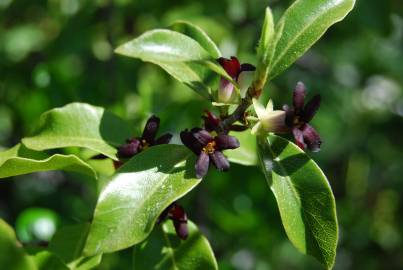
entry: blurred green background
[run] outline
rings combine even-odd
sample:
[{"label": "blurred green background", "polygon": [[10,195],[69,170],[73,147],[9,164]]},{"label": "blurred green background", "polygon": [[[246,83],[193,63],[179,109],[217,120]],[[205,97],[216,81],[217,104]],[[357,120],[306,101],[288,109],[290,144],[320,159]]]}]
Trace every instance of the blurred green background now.
[{"label": "blurred green background", "polygon": [[[266,5],[272,6],[276,19],[292,1],[232,0],[174,0],[92,0],[0,0],[0,144],[2,148],[11,147],[32,130],[33,124],[42,112],[77,100],[105,107],[130,121],[139,133],[146,118],[153,112],[162,118],[162,131],[175,133],[174,142],[179,143],[178,133],[184,128],[200,125],[200,115],[209,105],[189,89],[172,79],[158,67],[113,54],[114,47],[152,28],[165,27],[178,18],[188,20],[202,27],[219,46],[225,56],[237,55],[243,62],[257,63],[254,54]],[[291,102],[291,92],[297,81],[304,81],[311,96],[320,92],[323,103],[313,123],[324,141],[321,152],[311,155],[322,167],[329,179],[336,197],[340,230],[340,238],[335,269],[403,269],[403,118],[403,2],[399,0],[358,0],[355,10],[343,22],[336,25],[302,58],[291,68],[268,85],[264,93],[274,99],[276,107]],[[211,242],[221,269],[322,269],[314,259],[299,254],[288,241],[282,227],[275,200],[257,168],[234,165],[229,173],[218,173],[212,170],[199,186],[180,202],[187,208],[188,216],[198,224]],[[15,227],[20,240],[33,244],[48,240],[57,227],[89,220],[96,201],[96,182],[79,175],[56,172],[48,172],[16,177],[11,181],[0,181],[0,216]],[[99,269],[130,269],[131,252],[127,250],[105,256]],[[43,226],[36,226],[39,219]]]}]

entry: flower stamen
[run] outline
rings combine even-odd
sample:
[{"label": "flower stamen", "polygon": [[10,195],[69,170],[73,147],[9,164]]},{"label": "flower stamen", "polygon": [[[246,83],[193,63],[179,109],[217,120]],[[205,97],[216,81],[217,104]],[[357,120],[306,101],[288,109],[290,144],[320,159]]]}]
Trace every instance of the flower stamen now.
[{"label": "flower stamen", "polygon": [[144,139],[141,140],[141,145],[142,147],[140,148],[145,149],[146,149],[151,145]]},{"label": "flower stamen", "polygon": [[215,152],[216,142],[214,141],[209,142],[205,147],[203,147],[202,151],[207,154],[213,154]]}]

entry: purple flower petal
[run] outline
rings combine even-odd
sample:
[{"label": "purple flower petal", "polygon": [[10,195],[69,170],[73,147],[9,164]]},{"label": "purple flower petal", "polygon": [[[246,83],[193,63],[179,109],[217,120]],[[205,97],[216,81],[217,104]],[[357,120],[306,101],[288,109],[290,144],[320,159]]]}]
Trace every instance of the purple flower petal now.
[{"label": "purple flower petal", "polygon": [[193,135],[196,139],[202,146],[206,146],[207,144],[213,140],[213,138],[208,131],[201,129],[193,133]]},{"label": "purple flower petal", "polygon": [[311,126],[309,124],[305,124],[302,128],[302,130],[304,141],[306,144],[309,150],[313,152],[317,152],[320,151],[321,141],[320,137],[316,130]]},{"label": "purple flower petal", "polygon": [[248,63],[245,63],[241,65],[240,72],[247,71],[255,71],[256,69],[257,68],[253,65]]},{"label": "purple flower petal", "polygon": [[305,150],[306,146],[306,144],[304,142],[303,132],[299,129],[297,128],[293,128],[292,131],[293,134],[295,139],[296,144],[302,149]]},{"label": "purple flower petal", "polygon": [[232,136],[221,134],[217,136],[214,139],[216,143],[217,150],[234,149],[238,148],[240,145],[238,139]]},{"label": "purple flower petal", "polygon": [[156,140],[155,139],[154,145],[167,144],[169,143],[173,135],[169,133],[167,133],[161,136]]},{"label": "purple flower petal", "polygon": [[132,139],[127,141],[127,143],[122,145],[118,148],[118,152],[117,154],[119,158],[130,158],[134,156],[134,155],[138,153],[140,144],[140,141],[136,139]]},{"label": "purple flower petal", "polygon": [[205,145],[201,145],[195,137],[194,137],[192,132],[187,130],[181,132],[180,135],[181,140],[184,145],[186,146],[197,155],[199,155],[199,154],[204,146]]},{"label": "purple flower petal", "polygon": [[221,120],[214,114],[211,112],[206,110],[205,113],[206,114],[202,116],[202,118],[204,121],[204,128],[208,131],[210,132],[216,130],[219,125]]},{"label": "purple flower petal", "polygon": [[230,165],[227,159],[223,154],[221,151],[216,151],[210,155],[211,158],[213,163],[218,170],[223,171],[227,171],[230,167]]},{"label": "purple flower petal", "polygon": [[315,95],[305,106],[302,115],[303,120],[307,123],[312,120],[312,119],[316,113],[320,106],[321,101],[321,97],[320,95]]},{"label": "purple flower petal", "polygon": [[185,212],[184,208],[175,202],[176,203],[173,203],[169,214],[171,219],[184,222],[187,222],[187,216]]},{"label": "purple flower petal", "polygon": [[297,112],[303,110],[304,105],[304,101],[306,93],[305,86],[302,82],[298,82],[293,93],[293,102],[294,110]]},{"label": "purple flower petal", "polygon": [[294,123],[292,122],[294,122],[294,118],[295,114],[294,115],[294,110],[292,109],[287,105],[283,105],[283,108],[282,108],[286,113],[285,122],[288,127],[293,127]]},{"label": "purple flower petal", "polygon": [[142,139],[145,139],[149,144],[153,144],[154,143],[154,139],[158,131],[159,126],[160,122],[160,119],[154,115],[148,119],[146,124],[142,135]]},{"label": "purple flower petal", "polygon": [[231,59],[228,59],[221,57],[217,60],[219,63],[231,78],[237,78],[241,70],[241,66],[237,58],[233,56],[232,55]]},{"label": "purple flower petal", "polygon": [[188,231],[187,222],[178,221],[174,220],[173,222],[175,229],[177,235],[180,239],[185,240],[188,238]]},{"label": "purple flower petal", "polygon": [[195,165],[196,175],[197,178],[202,178],[206,175],[208,171],[209,165],[210,160],[209,155],[202,151],[200,153]]}]

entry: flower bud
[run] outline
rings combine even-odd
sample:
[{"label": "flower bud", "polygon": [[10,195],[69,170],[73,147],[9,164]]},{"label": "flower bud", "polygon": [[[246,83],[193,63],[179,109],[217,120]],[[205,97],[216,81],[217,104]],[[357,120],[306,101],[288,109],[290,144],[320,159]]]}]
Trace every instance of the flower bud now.
[{"label": "flower bud", "polygon": [[234,86],[231,82],[226,79],[222,77],[220,80],[220,83],[218,91],[218,101],[222,103],[228,103],[232,100],[231,96],[232,98],[234,91]]},{"label": "flower bud", "polygon": [[253,103],[256,113],[258,117],[258,121],[252,129],[252,134],[257,135],[257,134],[273,132],[274,133],[282,133],[288,130],[287,126],[285,125],[285,121],[286,113],[281,110],[273,110],[273,104],[271,100],[267,104],[266,108],[255,99],[253,99]]},{"label": "flower bud", "polygon": [[[236,57],[232,56],[230,59],[222,58],[216,59],[226,72],[236,83],[240,84],[242,82],[246,82],[242,84],[245,90],[249,85],[244,84],[249,82],[247,75],[242,73],[252,73],[250,71],[254,71],[255,67],[252,65],[247,63],[241,64]],[[224,77],[221,77],[218,92],[218,97],[217,95],[218,102],[225,103],[230,103],[234,101],[239,98],[238,93],[234,92],[234,87],[233,83]],[[241,93],[242,96],[245,93]]]}]

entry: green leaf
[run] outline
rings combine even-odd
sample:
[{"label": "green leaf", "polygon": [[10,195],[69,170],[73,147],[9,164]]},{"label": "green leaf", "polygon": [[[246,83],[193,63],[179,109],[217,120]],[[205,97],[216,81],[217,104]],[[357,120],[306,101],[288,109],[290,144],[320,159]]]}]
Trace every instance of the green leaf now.
[{"label": "green leaf", "polygon": [[129,125],[121,119],[113,114],[104,110],[104,108],[98,107],[83,103],[72,103],[63,107],[50,110],[42,115],[38,126],[32,137],[27,137],[22,140],[27,147],[34,150],[44,150],[69,147],[81,147],[90,149],[113,159],[117,160],[116,153],[118,152],[114,146],[122,144],[128,138],[132,136]]},{"label": "green leaf", "polygon": [[0,152],[0,178],[4,178],[24,174],[43,171],[62,170],[85,174],[96,178],[97,177],[96,173],[91,166],[74,155],[67,155],[57,154],[50,156],[44,153],[38,152],[28,149],[22,145],[18,144],[12,148],[3,152]]},{"label": "green leaf", "polygon": [[217,83],[217,74],[224,76],[232,81],[232,80],[203,47],[195,40],[181,33],[175,31],[163,29],[157,29],[149,31],[134,39],[118,47],[115,52],[122,55],[140,59],[146,62],[150,62],[160,66],[173,77],[185,84],[207,99],[211,99],[211,90],[210,85]]},{"label": "green leaf", "polygon": [[262,28],[261,34],[257,50],[258,63],[255,74],[255,78],[253,84],[256,89],[263,89],[265,83],[267,79],[269,71],[269,64],[274,52],[274,44],[275,46],[274,38],[275,34],[273,16],[271,9],[268,6],[266,9],[264,22]]},{"label": "green leaf", "polygon": [[240,147],[236,149],[227,151],[223,152],[228,158],[231,162],[247,166],[253,166],[258,165],[258,161],[256,141],[256,137],[251,134],[249,130],[241,132],[233,132],[229,135],[234,136],[238,139],[240,143]]},{"label": "green leaf", "polygon": [[213,58],[217,58],[221,57],[221,53],[217,46],[205,32],[199,27],[189,22],[185,21],[176,21],[169,27],[173,30],[181,33],[185,35],[190,37],[199,43],[199,45],[205,49]]},{"label": "green leaf", "polygon": [[49,250],[56,254],[67,264],[68,264],[81,257],[82,252],[88,233],[90,225],[89,223],[79,224],[66,226],[59,229],[55,234],[49,244]]},{"label": "green leaf", "polygon": [[310,48],[326,31],[332,25],[342,20],[352,9],[356,0],[297,0],[286,11],[276,26],[276,43],[273,57],[271,61],[269,75],[270,79],[274,78],[285,70]]},{"label": "green leaf", "polygon": [[168,221],[163,224],[162,228],[156,228],[148,240],[140,246],[136,248],[134,256],[134,265],[135,269],[152,269],[167,270],[171,269],[180,270],[201,270],[210,269],[208,270],[218,269],[217,263],[215,259],[214,254],[208,241],[199,231],[194,223],[188,220],[189,237],[185,240],[180,240],[176,235],[175,230],[171,221]]},{"label": "green leaf", "polygon": [[[269,6],[266,9],[264,21],[260,38],[257,50],[257,54],[260,62],[263,66],[263,69],[269,68],[268,67],[273,52],[272,47],[273,49],[273,40],[275,31],[274,28],[274,24],[272,12]],[[259,65],[258,68],[259,70]]]},{"label": "green leaf", "polygon": [[331,189],[326,177],[316,163],[311,159],[296,145],[280,137],[271,134],[267,139],[261,137],[258,142],[260,163],[268,183],[276,198],[278,205],[283,225],[289,239],[300,252],[313,256],[328,269],[332,268],[335,259],[338,234],[335,200]]},{"label": "green leaf", "polygon": [[183,34],[174,31],[163,29],[157,29],[146,32],[137,38],[120,46],[116,50],[117,53],[128,56],[142,59],[144,61],[155,62],[157,65],[159,61],[166,62],[187,62],[205,60],[210,58],[209,54],[193,39]]},{"label": "green leaf", "polygon": [[145,151],[135,156],[122,166],[101,191],[94,215],[85,249],[87,256],[102,252],[111,252],[126,248],[143,241],[150,233],[157,219],[164,209],[195,187],[201,181],[195,178],[194,167],[196,156],[183,146],[175,145],[161,145],[151,147]]},{"label": "green leaf", "polygon": [[91,269],[96,266],[101,262],[102,254],[97,255],[92,257],[84,257],[82,254],[86,239],[88,235],[90,224],[88,223],[79,224],[66,226],[58,230],[52,239],[49,245],[49,250],[58,256],[64,263],[68,265],[70,269],[80,270]]},{"label": "green leaf", "polygon": [[26,270],[36,269],[34,262],[31,257],[27,256],[24,251],[21,245],[17,240],[13,228],[8,225],[4,220],[0,219],[0,269]]}]

